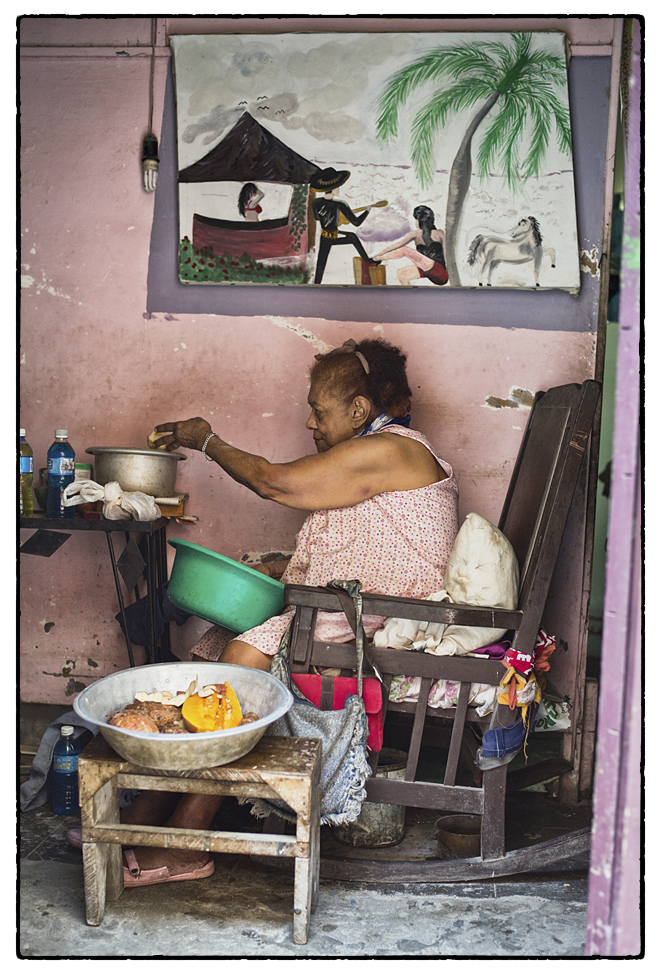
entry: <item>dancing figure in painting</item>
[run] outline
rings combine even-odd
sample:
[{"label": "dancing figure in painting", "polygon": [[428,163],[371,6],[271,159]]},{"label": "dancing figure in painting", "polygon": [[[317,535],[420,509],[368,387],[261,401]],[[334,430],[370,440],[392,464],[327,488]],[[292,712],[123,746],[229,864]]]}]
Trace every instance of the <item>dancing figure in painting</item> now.
[{"label": "dancing figure in painting", "polygon": [[[434,284],[441,286],[448,282],[445,254],[445,231],[436,228],[434,211],[425,205],[418,205],[413,212],[413,216],[417,223],[417,227],[404,236],[401,240],[380,252],[374,258],[386,260],[401,258],[408,258],[411,264],[398,269],[397,276],[401,285],[409,285],[421,278],[426,278]],[[415,243],[415,247],[410,247],[410,243]]]},{"label": "dancing figure in painting", "polygon": [[363,208],[362,216],[357,216],[345,201],[335,199],[339,188],[350,177],[350,171],[336,171],[333,167],[328,167],[319,173],[311,182],[311,188],[317,192],[323,192],[324,196],[315,199],[312,204],[314,216],[320,224],[321,232],[314,283],[321,284],[329,253],[333,246],[352,244],[362,259],[372,265],[380,265],[379,261],[369,257],[357,235],[352,232],[338,231],[341,216],[348,222],[355,226],[360,226],[367,217],[372,207]]}]

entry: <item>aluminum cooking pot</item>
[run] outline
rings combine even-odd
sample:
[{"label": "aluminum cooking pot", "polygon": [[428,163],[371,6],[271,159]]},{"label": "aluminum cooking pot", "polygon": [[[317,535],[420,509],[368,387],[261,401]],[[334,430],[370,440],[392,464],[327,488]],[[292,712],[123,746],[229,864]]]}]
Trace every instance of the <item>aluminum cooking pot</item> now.
[{"label": "aluminum cooking pot", "polygon": [[178,461],[185,460],[186,456],[176,453],[146,449],[111,447],[92,447],[85,449],[87,453],[95,456],[94,470],[95,476],[94,481],[103,486],[111,482],[118,482],[125,492],[139,491],[155,497],[171,497],[175,491],[176,474]]}]

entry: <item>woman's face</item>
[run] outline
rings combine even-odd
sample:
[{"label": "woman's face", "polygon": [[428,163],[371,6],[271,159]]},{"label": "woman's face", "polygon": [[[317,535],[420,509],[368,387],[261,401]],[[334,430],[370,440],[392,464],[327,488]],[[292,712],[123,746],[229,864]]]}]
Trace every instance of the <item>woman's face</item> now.
[{"label": "woman's face", "polygon": [[328,391],[325,387],[315,380],[310,389],[308,400],[311,412],[305,426],[312,431],[318,454],[326,451],[338,444],[355,436],[359,429],[353,425],[352,403],[346,404]]}]

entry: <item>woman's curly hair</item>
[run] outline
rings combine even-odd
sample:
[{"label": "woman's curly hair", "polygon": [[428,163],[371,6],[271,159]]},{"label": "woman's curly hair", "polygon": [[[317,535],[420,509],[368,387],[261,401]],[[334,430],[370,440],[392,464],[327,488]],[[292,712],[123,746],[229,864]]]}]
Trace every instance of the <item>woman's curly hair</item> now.
[{"label": "woman's curly hair", "polygon": [[[354,344],[352,340],[342,347],[318,356],[310,371],[311,381],[322,381],[336,397],[348,403],[358,396],[365,396],[372,402],[378,414],[385,413],[401,418],[410,412],[411,392],[406,373],[407,356],[397,347],[382,339],[366,339]],[[362,354],[369,367],[369,374],[356,353]]]}]

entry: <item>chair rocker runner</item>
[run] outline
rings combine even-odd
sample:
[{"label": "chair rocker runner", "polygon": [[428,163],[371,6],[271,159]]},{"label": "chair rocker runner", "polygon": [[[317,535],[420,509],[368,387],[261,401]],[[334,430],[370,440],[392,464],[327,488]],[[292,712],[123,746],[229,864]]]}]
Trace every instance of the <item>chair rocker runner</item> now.
[{"label": "chair rocker runner", "polygon": [[[370,881],[434,881],[483,879],[534,869],[588,851],[591,831],[582,829],[552,841],[509,852],[505,849],[506,764],[483,770],[480,787],[455,784],[466,723],[478,723],[485,729],[491,720],[468,707],[472,682],[498,686],[505,672],[501,661],[463,656],[439,656],[407,650],[383,649],[369,645],[365,651],[383,679],[384,710],[414,714],[404,781],[376,778],[377,754],[370,756],[373,775],[366,783],[367,801],[482,816],[481,856],[447,861],[408,862],[362,859],[321,861],[321,875],[336,879]],[[569,512],[589,440],[600,395],[600,384],[590,380],[536,394],[500,517],[499,528],[513,545],[521,569],[517,610],[450,604],[362,592],[364,614],[451,624],[507,629],[512,647],[527,654],[533,652]],[[343,610],[338,594],[324,588],[287,584],[284,604],[296,607],[290,639],[289,660],[292,673],[312,671],[312,667],[353,669],[356,661],[355,645],[314,641],[317,612]],[[453,722],[443,784],[415,780],[426,716],[445,717]],[[432,683],[443,678],[460,684],[456,709],[428,708],[428,695]],[[388,695],[393,676],[402,675],[422,677],[417,702],[389,702]],[[491,723],[503,727],[515,721],[517,712],[499,704]],[[527,785],[549,778],[549,764],[527,770]]]}]

